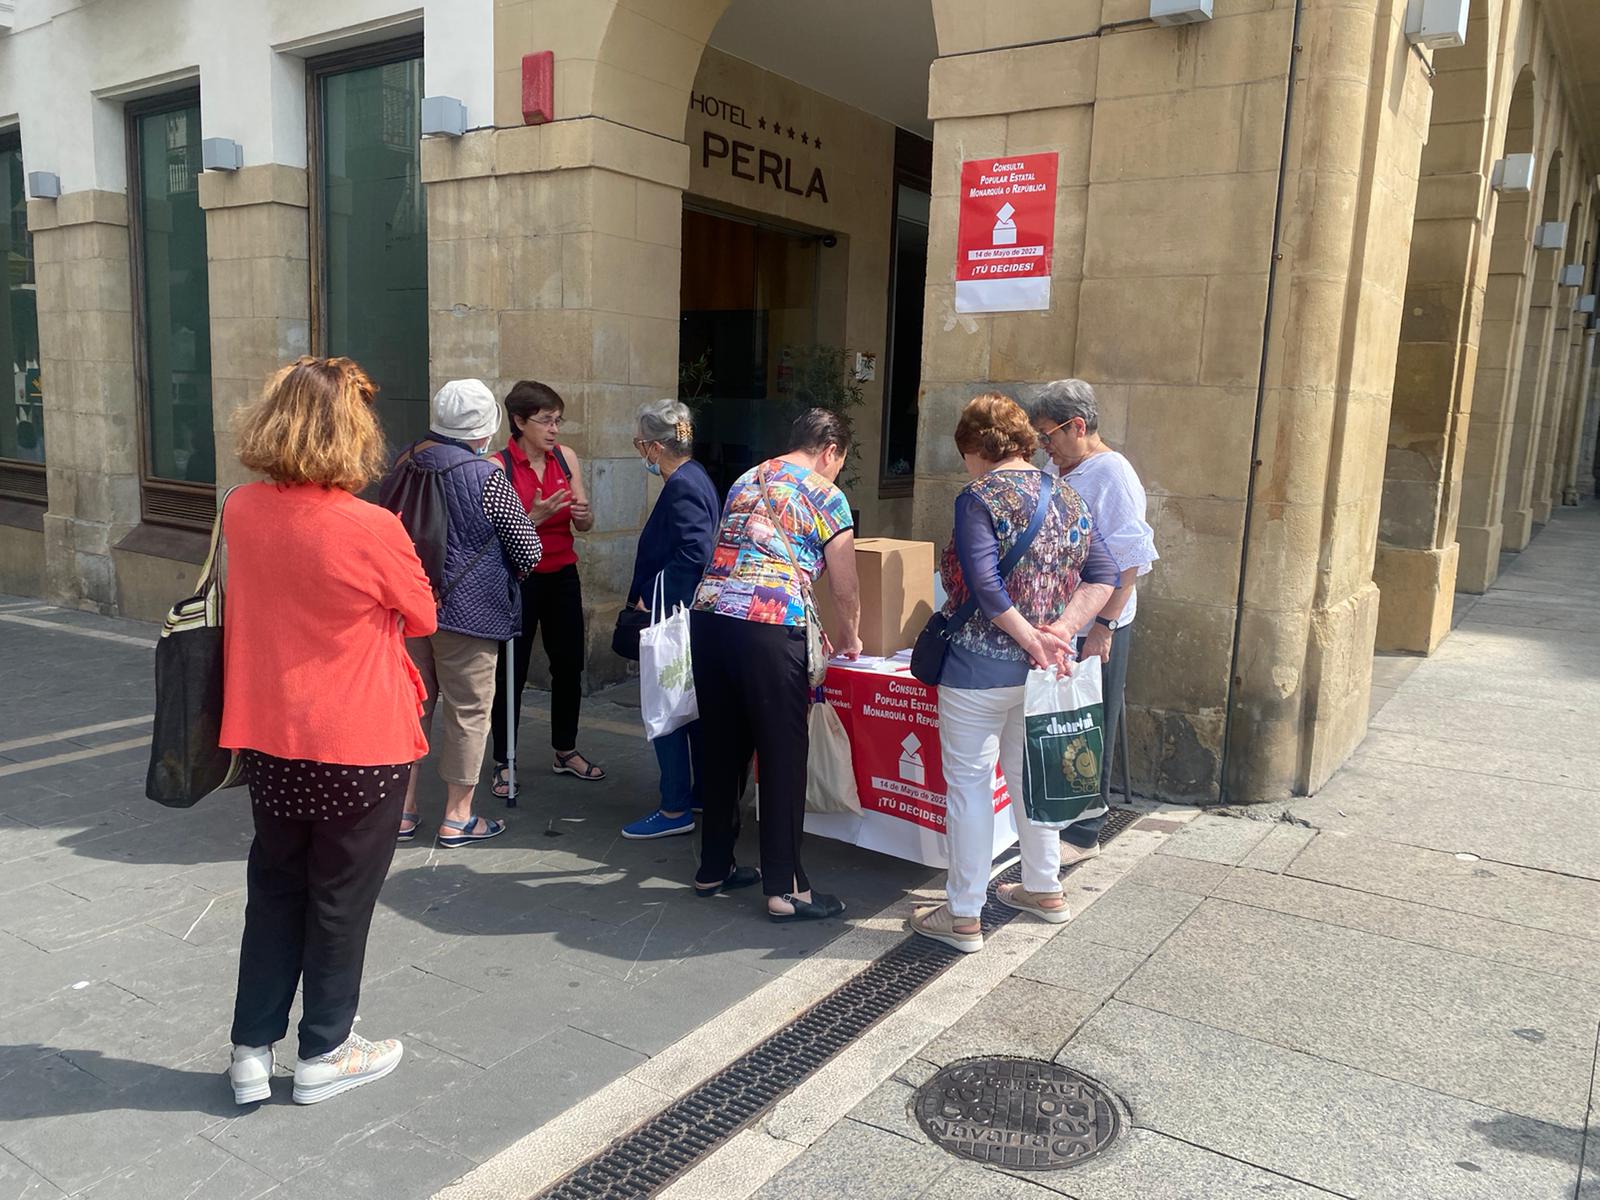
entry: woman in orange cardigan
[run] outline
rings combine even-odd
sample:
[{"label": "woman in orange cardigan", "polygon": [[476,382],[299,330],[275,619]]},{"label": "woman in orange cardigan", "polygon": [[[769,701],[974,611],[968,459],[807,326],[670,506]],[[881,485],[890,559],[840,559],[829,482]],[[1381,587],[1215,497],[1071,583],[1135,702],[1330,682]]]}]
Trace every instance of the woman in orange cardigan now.
[{"label": "woman in orange cardigan", "polygon": [[418,718],[425,691],[405,647],[404,636],[428,636],[436,630],[435,604],[426,573],[397,515],[354,496],[381,473],[385,449],[373,406],[377,388],[350,359],[306,358],[278,372],[259,401],[238,415],[238,456],[243,465],[269,478],[234,489],[225,500],[222,522],[225,570],[223,746],[241,751],[255,820],[229,1074],[239,1104],[269,1097],[274,1043],[285,1036],[297,985],[304,991],[293,1100],[314,1103],[389,1073],[402,1058],[399,1041],[370,1042],[353,1033],[369,922],[395,848],[394,835],[413,764],[428,752]]}]

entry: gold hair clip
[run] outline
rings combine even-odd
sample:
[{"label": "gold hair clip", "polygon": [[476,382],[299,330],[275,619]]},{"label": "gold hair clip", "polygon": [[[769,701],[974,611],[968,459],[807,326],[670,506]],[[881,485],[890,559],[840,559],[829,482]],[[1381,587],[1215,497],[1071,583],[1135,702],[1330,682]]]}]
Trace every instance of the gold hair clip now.
[{"label": "gold hair clip", "polygon": [[690,421],[680,420],[676,422],[675,431],[676,440],[680,442],[686,443],[691,440],[693,430]]}]

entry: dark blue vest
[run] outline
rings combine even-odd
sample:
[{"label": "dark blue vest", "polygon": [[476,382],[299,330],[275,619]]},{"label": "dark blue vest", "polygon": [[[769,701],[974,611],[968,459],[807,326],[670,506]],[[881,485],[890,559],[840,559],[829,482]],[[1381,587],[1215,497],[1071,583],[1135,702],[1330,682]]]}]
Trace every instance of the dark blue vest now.
[{"label": "dark blue vest", "polygon": [[473,637],[503,642],[521,633],[520,593],[512,567],[482,506],[486,480],[501,469],[494,463],[455,443],[436,443],[415,453],[419,466],[442,471],[449,514],[444,584],[450,591],[438,615],[438,628]]}]

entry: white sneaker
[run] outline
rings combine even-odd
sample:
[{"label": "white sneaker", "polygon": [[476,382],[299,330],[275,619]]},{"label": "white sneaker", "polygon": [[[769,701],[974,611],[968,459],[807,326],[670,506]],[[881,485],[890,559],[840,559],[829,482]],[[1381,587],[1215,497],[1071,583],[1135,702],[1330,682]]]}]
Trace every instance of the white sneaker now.
[{"label": "white sneaker", "polygon": [[296,1104],[314,1104],[387,1075],[400,1063],[403,1053],[401,1042],[393,1038],[375,1043],[352,1033],[343,1044],[330,1053],[311,1060],[297,1059],[294,1077],[293,1099]]},{"label": "white sneaker", "polygon": [[273,1049],[271,1045],[256,1047],[233,1045],[228,1074],[237,1105],[246,1105],[270,1099],[270,1082],[274,1068]]}]

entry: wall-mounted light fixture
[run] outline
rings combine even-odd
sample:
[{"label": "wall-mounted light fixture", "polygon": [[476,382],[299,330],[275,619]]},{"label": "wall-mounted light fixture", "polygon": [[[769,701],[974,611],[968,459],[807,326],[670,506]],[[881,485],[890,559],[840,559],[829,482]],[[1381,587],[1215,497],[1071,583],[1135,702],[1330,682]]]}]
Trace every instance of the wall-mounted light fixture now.
[{"label": "wall-mounted light fixture", "polygon": [[1544,222],[1536,227],[1534,238],[1534,248],[1542,251],[1564,249],[1567,227],[1566,222]]},{"label": "wall-mounted light fixture", "polygon": [[243,154],[241,144],[235,140],[219,137],[202,139],[202,169],[232,172],[241,169],[243,164]]},{"label": "wall-mounted light fixture", "polygon": [[45,171],[28,172],[28,195],[34,199],[58,199],[61,194],[61,180],[57,173]]},{"label": "wall-mounted light fixture", "polygon": [[1150,11],[1150,19],[1158,25],[1169,26],[1209,21],[1213,18],[1213,0],[1151,0]]},{"label": "wall-mounted light fixture", "polygon": [[1468,0],[1409,0],[1406,17],[1405,31],[1408,39],[1413,44],[1433,49],[1459,47],[1465,45],[1468,20]]},{"label": "wall-mounted light fixture", "polygon": [[456,137],[463,136],[467,128],[467,107],[462,101],[454,97],[441,95],[424,97],[422,102],[421,131],[423,135],[438,135]]},{"label": "wall-mounted light fixture", "polygon": [[1596,294],[1589,294],[1579,298],[1576,308],[1578,312],[1591,314],[1596,312]]},{"label": "wall-mounted light fixture", "polygon": [[1535,156],[1531,153],[1509,154],[1496,162],[1492,172],[1491,183],[1494,190],[1503,193],[1527,193],[1532,191],[1535,169]]},{"label": "wall-mounted light fixture", "polygon": [[1585,276],[1585,266],[1581,263],[1570,263],[1563,267],[1559,277],[1559,285],[1565,287],[1582,287]]}]

